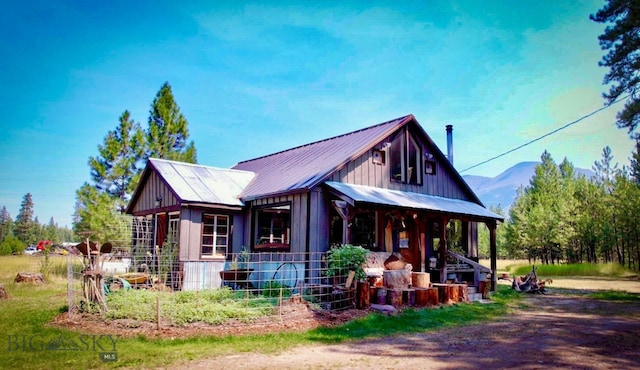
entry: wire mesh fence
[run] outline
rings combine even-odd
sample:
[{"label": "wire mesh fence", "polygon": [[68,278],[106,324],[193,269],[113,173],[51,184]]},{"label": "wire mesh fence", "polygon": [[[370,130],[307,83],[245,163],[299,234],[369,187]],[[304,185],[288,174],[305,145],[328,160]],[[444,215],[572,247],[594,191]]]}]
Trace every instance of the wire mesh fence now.
[{"label": "wire mesh fence", "polygon": [[350,281],[349,271],[331,269],[326,262],[326,253],[241,253],[228,255],[224,260],[179,261],[177,257],[177,246],[167,244],[160,250],[153,251],[139,246],[116,249],[107,254],[69,255],[67,261],[69,306],[71,312],[99,311],[108,319],[124,319],[148,321],[176,325],[182,325],[194,322],[217,324],[229,319],[249,320],[260,316],[279,315],[282,302],[293,301],[321,310],[341,310],[356,307],[356,284]]}]

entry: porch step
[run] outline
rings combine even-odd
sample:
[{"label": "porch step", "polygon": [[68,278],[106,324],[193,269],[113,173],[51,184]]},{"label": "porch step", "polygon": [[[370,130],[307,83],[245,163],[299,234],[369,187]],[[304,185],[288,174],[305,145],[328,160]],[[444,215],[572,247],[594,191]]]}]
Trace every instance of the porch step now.
[{"label": "porch step", "polygon": [[471,294],[469,295],[474,294],[478,292],[478,288],[474,286],[468,286],[468,293]]},{"label": "porch step", "polygon": [[470,293],[469,296],[469,302],[474,302],[481,301],[482,299],[482,294],[480,293]]}]

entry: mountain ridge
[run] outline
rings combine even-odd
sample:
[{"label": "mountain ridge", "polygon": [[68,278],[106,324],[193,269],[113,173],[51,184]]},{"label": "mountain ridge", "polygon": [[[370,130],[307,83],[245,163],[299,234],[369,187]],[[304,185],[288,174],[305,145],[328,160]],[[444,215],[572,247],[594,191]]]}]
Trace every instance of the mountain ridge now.
[{"label": "mountain ridge", "polygon": [[[516,164],[494,177],[489,177],[477,175],[464,175],[462,176],[469,186],[487,207],[500,205],[505,211],[509,209],[515,199],[517,193],[517,189],[521,186],[528,186],[532,177],[535,173],[535,167],[541,162],[529,161],[524,161]],[[593,176],[594,172],[590,169],[574,168],[576,176],[583,175],[589,178]]]}]

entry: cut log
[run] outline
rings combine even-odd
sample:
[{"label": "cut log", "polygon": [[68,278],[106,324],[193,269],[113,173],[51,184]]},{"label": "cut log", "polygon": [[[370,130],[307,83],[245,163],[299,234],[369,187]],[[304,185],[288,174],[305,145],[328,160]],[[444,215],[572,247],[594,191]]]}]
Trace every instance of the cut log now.
[{"label": "cut log", "polygon": [[433,284],[434,287],[437,287],[438,291],[439,301],[444,304],[452,304],[457,303],[459,299],[459,295],[457,286],[450,284]]},{"label": "cut log", "polygon": [[439,303],[439,290],[436,288],[432,287],[427,289],[427,305],[430,306],[437,306]]},{"label": "cut log", "polygon": [[426,288],[430,287],[430,273],[422,272],[412,272],[412,286],[418,288]]},{"label": "cut log", "polygon": [[484,281],[480,281],[479,284],[479,293],[481,293],[483,299],[487,299],[489,290],[490,282]]},{"label": "cut log", "polygon": [[415,306],[415,289],[410,289],[403,290],[403,303],[409,306]]},{"label": "cut log", "polygon": [[402,269],[403,270],[385,270],[383,273],[384,284],[386,288],[393,289],[407,289],[411,281],[411,271]]},{"label": "cut log", "polygon": [[367,309],[370,305],[370,287],[368,282],[359,282],[357,286],[357,303],[356,308],[361,309]]},{"label": "cut log", "polygon": [[466,284],[458,284],[459,301],[462,302],[469,302],[469,294],[468,285]]},{"label": "cut log", "polygon": [[391,289],[387,290],[387,302],[388,304],[393,306],[394,307],[401,307],[403,302],[403,290],[399,289]]},{"label": "cut log", "polygon": [[25,282],[36,283],[45,283],[44,275],[40,273],[19,272],[16,276],[15,281],[17,283]]},{"label": "cut log", "polygon": [[415,305],[420,307],[431,306],[436,306],[439,304],[438,295],[438,288],[434,287],[428,288],[415,288]]},{"label": "cut log", "polygon": [[423,307],[428,305],[428,288],[416,288],[415,291],[415,305],[419,307]]},{"label": "cut log", "polygon": [[453,284],[449,287],[447,287],[448,292],[451,303],[456,303],[460,302],[460,292],[459,287],[460,289],[460,284]]},{"label": "cut log", "polygon": [[0,299],[8,299],[9,297],[9,295],[5,288],[3,284],[0,284]]},{"label": "cut log", "polygon": [[387,300],[387,289],[385,288],[376,288],[376,303],[379,305],[385,305]]}]

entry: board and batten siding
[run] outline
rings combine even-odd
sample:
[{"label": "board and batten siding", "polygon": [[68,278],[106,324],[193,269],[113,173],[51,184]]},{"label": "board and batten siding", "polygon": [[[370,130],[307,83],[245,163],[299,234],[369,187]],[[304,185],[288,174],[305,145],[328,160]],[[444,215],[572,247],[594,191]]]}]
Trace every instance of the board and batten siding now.
[{"label": "board and batten siding", "polygon": [[[290,247],[290,253],[302,253],[307,252],[307,242],[306,238],[307,232],[307,211],[308,206],[307,202],[308,196],[307,192],[283,196],[271,197],[251,201],[250,209],[254,209],[286,203],[291,204]],[[253,212],[247,212],[246,216],[244,220],[245,224],[244,228],[245,232],[244,239],[248,245],[254,242],[254,237],[255,227],[253,217]]]},{"label": "board and batten siding", "polygon": [[202,228],[202,216],[203,210],[195,208],[183,207],[182,206],[180,214],[180,240],[179,261],[195,261],[200,259],[200,251]]},{"label": "board and batten siding", "polygon": [[148,211],[156,209],[155,203],[157,198],[161,197],[160,209],[166,210],[167,209],[177,209],[180,203],[173,193],[156,173],[152,171],[141,192],[139,197],[134,205],[132,213],[136,215],[143,213],[146,214]]},{"label": "board and batten siding", "polygon": [[[465,190],[461,188],[456,180],[446,169],[441,160],[435,159],[436,163],[436,171],[435,175],[424,174],[424,167],[422,170],[422,184],[420,185],[391,181],[389,154],[388,150],[383,149],[381,145],[377,145],[375,149],[385,152],[385,163],[381,165],[373,162],[373,150],[369,150],[361,156],[349,162],[331,176],[330,181],[369,186],[388,189],[412,192],[449,198],[473,201],[467,194]],[[422,153],[429,152],[434,152],[422,142]]]},{"label": "board and batten siding", "polygon": [[202,222],[203,214],[217,214],[230,216],[231,220],[229,253],[239,253],[242,247],[246,245],[243,232],[244,226],[244,218],[242,214],[237,212],[231,213],[226,210],[218,210],[214,208],[188,207],[183,205],[180,212],[180,261],[194,261],[198,260],[211,261],[211,258],[201,258],[202,226]]}]

